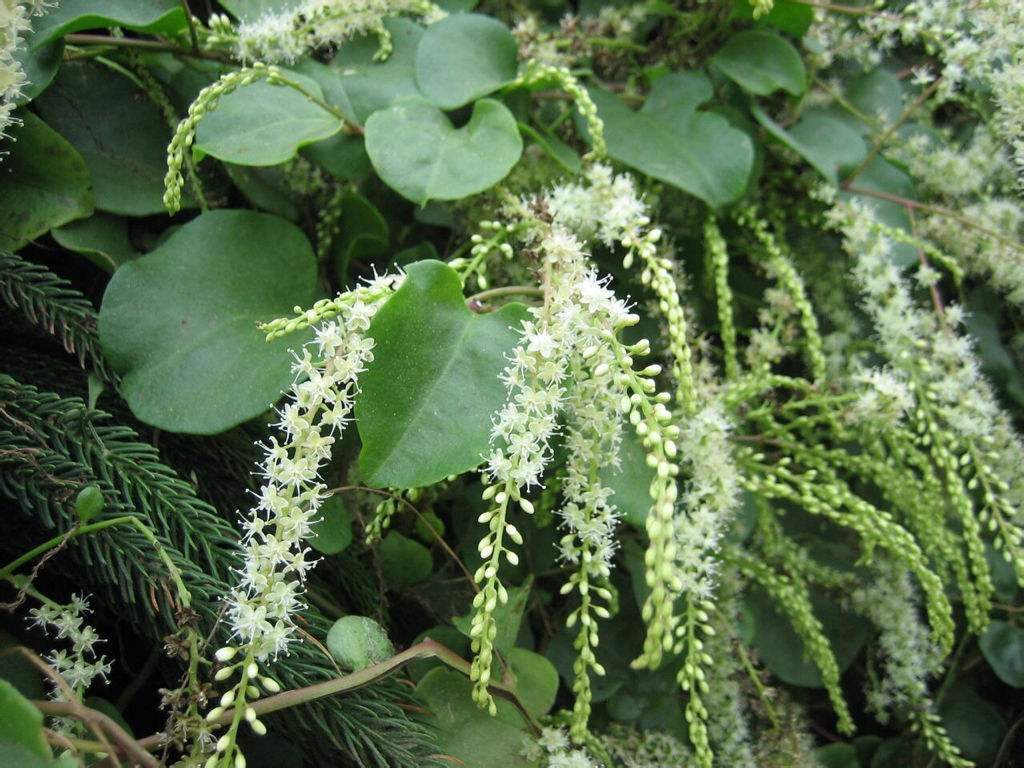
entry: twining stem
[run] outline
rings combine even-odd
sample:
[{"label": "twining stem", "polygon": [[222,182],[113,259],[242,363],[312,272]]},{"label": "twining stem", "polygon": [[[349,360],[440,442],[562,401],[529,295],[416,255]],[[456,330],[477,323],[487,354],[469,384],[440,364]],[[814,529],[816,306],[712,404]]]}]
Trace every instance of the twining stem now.
[{"label": "twining stem", "polygon": [[217,53],[200,50],[192,50],[155,40],[123,37],[117,38],[106,35],[83,33],[72,33],[64,36],[65,42],[74,45],[104,45],[118,47],[138,48],[156,52],[166,52],[189,57],[229,62],[230,60],[224,56]]},{"label": "twining stem", "polygon": [[544,297],[544,291],[542,287],[523,285],[514,285],[488,289],[472,295],[467,298],[467,303],[474,302],[480,303],[492,299],[518,295]]},{"label": "twining stem", "polygon": [[[468,676],[470,672],[470,663],[440,643],[428,638],[386,660],[343,676],[301,688],[288,691],[245,704],[254,709],[259,716],[342,693],[347,693],[374,683],[417,659],[435,658]],[[540,733],[539,725],[517,696],[514,690],[498,682],[490,682],[488,686],[491,691],[512,703],[523,716],[536,735]],[[162,732],[140,739],[137,744],[144,749],[158,748],[164,736]],[[236,716],[235,710],[229,710],[209,723],[213,727],[221,727],[232,722]]]},{"label": "twining stem", "polygon": [[901,205],[952,219],[965,226],[983,233],[1015,249],[1020,249],[1020,244],[1009,239],[992,230],[977,224],[969,218],[945,207],[923,203],[915,200],[877,190],[851,185],[844,184],[845,189],[851,193],[864,195],[896,203]]},{"label": "twining stem", "polygon": [[944,79],[940,77],[934,80],[903,112],[878,138],[866,156],[842,182],[843,188],[848,188],[853,181],[881,152],[888,141],[895,133],[936,91]]}]

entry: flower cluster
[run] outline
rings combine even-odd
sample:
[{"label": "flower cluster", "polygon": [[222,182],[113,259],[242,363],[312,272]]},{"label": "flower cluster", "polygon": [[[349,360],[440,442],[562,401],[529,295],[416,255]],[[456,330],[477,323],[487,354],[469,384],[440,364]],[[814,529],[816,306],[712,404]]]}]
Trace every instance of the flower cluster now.
[{"label": "flower cluster", "polygon": [[[112,667],[105,657],[97,653],[96,646],[101,640],[95,629],[84,621],[89,611],[88,599],[81,595],[73,595],[69,604],[63,605],[47,602],[29,611],[30,625],[54,632],[57,639],[69,641],[71,650],[57,649],[45,658],[68,685],[76,696],[82,696],[97,678],[106,679]],[[57,684],[51,688],[51,697],[59,701],[67,698],[64,689]]]},{"label": "flower cluster", "polygon": [[46,0],[0,0],[0,140],[6,136],[6,129],[17,122],[12,113],[27,81],[21,64],[16,55],[16,51],[23,37],[30,29],[30,20],[32,16],[41,14],[52,4]]},{"label": "flower cluster", "polygon": [[564,729],[553,727],[545,727],[537,740],[529,740],[523,750],[523,755],[526,759],[542,768],[599,768],[584,749],[573,747]]},{"label": "flower cluster", "polygon": [[386,18],[398,15],[416,16],[429,23],[445,16],[445,12],[428,0],[314,0],[303,0],[277,12],[267,12],[255,19],[243,21],[233,28],[225,16],[211,19],[211,43],[232,44],[236,54],[242,61],[292,62],[308,52],[323,48],[337,46],[357,36],[368,34],[376,35],[379,40],[378,59],[388,58],[392,49],[390,35],[384,23]]},{"label": "flower cluster", "polygon": [[879,655],[884,661],[886,673],[868,690],[867,703],[881,723],[888,723],[890,711],[896,711],[913,721],[924,737],[928,747],[939,755],[945,764],[958,768],[971,765],[970,761],[963,758],[943,727],[928,694],[928,679],[941,670],[941,656],[929,640],[927,628],[920,620],[917,595],[908,574],[891,563],[883,561],[876,565],[879,574],[873,583],[855,591],[851,596],[854,607],[869,618],[879,631]]},{"label": "flower cluster", "polygon": [[[521,544],[521,533],[507,520],[510,504],[516,504],[529,514],[534,507],[521,493],[538,484],[551,456],[550,441],[557,427],[558,417],[567,407],[566,382],[571,372],[586,369],[602,383],[611,367],[598,355],[607,335],[637,320],[587,265],[581,243],[561,227],[542,224],[534,234],[543,269],[546,295],[544,305],[531,309],[532,319],[523,322],[521,343],[513,352],[502,377],[509,393],[505,404],[495,417],[492,432],[492,448],[485,471],[487,486],[483,497],[495,505],[479,519],[489,527],[478,548],[484,560],[474,577],[483,587],[474,600],[475,611],[472,628],[474,697],[481,705],[495,707],[487,689],[496,627],[492,613],[498,603],[507,601],[507,592],[497,577],[501,556],[514,564],[519,559],[504,543],[506,537]],[[587,511],[578,514],[601,516],[605,522],[587,530],[594,534],[613,524],[605,493],[585,497],[582,487],[568,501],[585,504]],[[594,451],[581,443],[594,441],[588,435],[577,442],[580,463],[590,459]],[[589,431],[587,412],[579,414],[579,427]],[[608,542],[594,549],[610,554]],[[569,520],[579,522],[577,512],[569,511]],[[578,582],[582,591],[589,593],[588,582]],[[590,467],[580,468],[589,475]]]},{"label": "flower cluster", "polygon": [[333,301],[334,318],[322,320],[315,328],[315,341],[303,348],[293,364],[294,382],[289,398],[278,412],[282,440],[272,437],[264,447],[266,455],[262,468],[263,483],[255,506],[243,522],[244,560],[238,583],[228,599],[228,621],[238,644],[219,649],[216,659],[223,663],[215,678],[223,681],[238,673],[242,679],[207,716],[215,718],[234,705],[236,716],[232,728],[218,743],[211,765],[223,754],[230,758],[240,718],[244,716],[258,733],[266,730],[247,703],[259,695],[254,679],[267,691],[277,690],[277,682],[260,674],[258,663],[286,652],[295,635],[294,615],[303,607],[302,591],[306,575],[315,563],[306,544],[321,505],[330,494],[319,472],[330,459],[333,446],[350,419],[359,376],[373,357],[373,340],[366,335],[374,314],[401,282],[401,276],[381,277]]}]

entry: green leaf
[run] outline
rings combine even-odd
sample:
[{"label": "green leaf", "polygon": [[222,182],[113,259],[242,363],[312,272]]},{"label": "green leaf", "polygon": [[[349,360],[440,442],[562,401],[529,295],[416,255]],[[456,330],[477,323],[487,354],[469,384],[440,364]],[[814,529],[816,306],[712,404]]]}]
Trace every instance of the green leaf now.
[{"label": "green leaf", "polygon": [[959,747],[964,757],[981,765],[991,765],[996,756],[1007,729],[1006,724],[998,709],[965,684],[960,683],[951,687],[939,708],[942,722],[954,744]]},{"label": "green leaf", "polygon": [[517,42],[505,25],[493,17],[476,14],[453,14],[429,26],[423,36],[417,50],[415,66],[417,84],[425,97],[436,106],[446,110],[455,109],[496,91],[517,77]]},{"label": "green leaf", "polygon": [[[802,639],[795,633],[790,623],[759,587],[747,593],[745,603],[750,608],[754,621],[754,645],[768,669],[786,684],[804,687],[822,687],[821,678],[817,668],[804,654]],[[835,602],[812,592],[812,603],[815,615],[821,623],[824,633],[829,640],[841,674],[851,665],[869,636],[870,628],[863,620],[839,607]]]},{"label": "green leaf", "polygon": [[872,121],[881,120],[882,125],[891,125],[899,118],[904,108],[904,98],[903,87],[899,79],[887,69],[877,68],[871,72],[862,74],[850,82],[846,90],[846,97],[856,108]]},{"label": "green leaf", "polygon": [[[858,193],[857,189],[873,191],[900,198],[914,199],[914,188],[912,180],[905,172],[882,157],[875,157],[853,181],[850,189],[840,193],[840,198],[846,200],[855,198],[878,220],[890,226],[912,232],[912,225],[906,207],[900,203],[868,194]],[[917,263],[918,257],[916,249],[912,245],[901,243],[894,243],[891,249],[891,257],[896,266],[905,267]]]},{"label": "green leaf", "polygon": [[179,0],[63,0],[59,3],[54,3],[42,17],[33,20],[34,35],[33,45],[37,47],[70,33],[85,30],[117,27],[155,34],[172,34],[186,28],[186,22],[183,8]]},{"label": "green leaf", "polygon": [[821,768],[862,768],[858,756],[857,751],[852,745],[844,743],[834,743],[818,749],[814,751],[814,756]]},{"label": "green leaf", "polygon": [[[494,645],[499,652],[505,653],[513,648],[518,634],[523,613],[527,604],[532,584],[532,576],[520,586],[507,588],[509,598],[507,603],[497,605],[493,614],[497,629]],[[464,615],[453,617],[452,622],[466,637],[470,637],[473,611]]]},{"label": "green leaf", "polygon": [[[414,640],[414,644],[429,638],[439,643],[462,657],[468,657],[471,651],[469,639],[452,626],[442,625],[421,632]],[[441,666],[442,662],[433,657],[413,661],[407,668],[410,678],[415,681],[419,681],[432,669]]]},{"label": "green leaf", "polygon": [[445,531],[445,526],[443,520],[434,512],[428,510],[418,514],[414,528],[414,532],[421,541],[429,545],[434,544],[436,540],[444,535]]},{"label": "green leaf", "polygon": [[807,110],[801,117],[799,121],[787,130],[773,121],[758,105],[752,105],[751,112],[757,121],[775,138],[803,157],[831,183],[838,184],[840,172],[852,169],[867,156],[868,147],[861,135],[846,123],[820,110]]},{"label": "green leaf", "polygon": [[636,113],[613,95],[599,89],[592,89],[591,94],[603,119],[609,154],[626,165],[696,196],[715,208],[736,201],[746,190],[754,158],[753,141],[741,130],[734,127],[722,115],[696,110],[711,98],[713,93],[710,81],[700,72],[668,74],[656,80],[644,106]]},{"label": "green leaf", "polygon": [[781,89],[795,96],[802,94],[807,88],[807,77],[802,58],[797,50],[781,36],[768,30],[746,30],[734,34],[711,58],[711,64],[747,91],[760,96],[767,96]]},{"label": "green leaf", "polygon": [[[796,37],[803,37],[813,21],[814,11],[813,7],[797,0],[774,0],[771,11],[755,21],[757,26],[773,26]],[[753,8],[749,0],[734,0],[734,14],[736,18],[753,20]]]},{"label": "green leaf", "polygon": [[103,511],[105,503],[103,494],[99,487],[91,484],[86,486],[78,493],[75,503],[75,510],[80,522],[84,524],[89,522]]},{"label": "green leaf", "polygon": [[553,159],[569,173],[575,175],[579,173],[582,165],[581,159],[576,151],[553,133],[546,131],[542,132],[523,122],[519,122],[518,126],[521,132],[530,138],[542,151]]},{"label": "green leaf", "polygon": [[979,645],[986,659],[999,678],[1008,685],[1019,688],[1024,687],[1024,629],[1003,621],[996,620],[991,623],[979,640]]},{"label": "green leaf", "polygon": [[340,232],[333,248],[333,264],[340,283],[345,284],[349,266],[353,260],[371,264],[387,253],[389,248],[389,230],[387,221],[377,208],[365,197],[354,191],[350,191],[342,198],[339,224]]},{"label": "green leaf", "polygon": [[646,464],[646,452],[631,429],[620,442],[618,458],[618,466],[606,465],[601,467],[599,473],[601,484],[613,491],[611,500],[625,521],[642,530],[652,504],[649,489],[656,472]]},{"label": "green leaf", "polygon": [[93,197],[88,170],[82,158],[70,144],[32,113],[24,112],[18,115],[24,124],[7,128],[13,141],[4,147],[11,153],[0,163],[0,249],[13,251],[52,228],[93,213]]},{"label": "green leaf", "polygon": [[362,137],[340,131],[331,137],[304,147],[301,152],[309,160],[319,165],[340,181],[360,182],[371,174],[372,169]]},{"label": "green leaf", "polygon": [[408,538],[396,531],[391,531],[386,535],[377,548],[381,563],[381,567],[385,580],[394,588],[400,590],[407,588],[423,581],[430,576],[433,568],[433,559],[429,550],[417,541]]},{"label": "green leaf", "polygon": [[29,754],[42,758],[49,758],[51,753],[43,734],[43,715],[9,682],[0,678],[0,744],[9,745],[25,750]]},{"label": "green leaf", "polygon": [[202,214],[179,229],[152,253],[122,266],[108,283],[99,318],[100,341],[109,360],[122,375],[121,393],[139,420],[170,431],[208,434],[223,431],[265,411],[291,383],[289,347],[296,347],[306,339],[302,334],[267,343],[255,324],[292,313],[294,305],[309,306],[315,298],[316,263],[311,246],[301,230],[277,216],[249,211],[218,210]]},{"label": "green leaf", "polygon": [[528,711],[537,718],[548,713],[555,702],[559,684],[558,672],[552,663],[544,656],[522,648],[511,648],[506,657],[515,679],[515,688],[518,697]]},{"label": "green leaf", "polygon": [[128,232],[128,223],[125,218],[97,211],[92,217],[77,220],[53,229],[51,233],[56,241],[64,248],[81,254],[105,271],[112,273],[124,263],[138,257],[140,253],[130,242]]},{"label": "green leaf", "polygon": [[357,123],[362,124],[375,112],[388,107],[400,99],[422,96],[416,83],[415,64],[417,49],[424,32],[423,27],[407,19],[391,18],[384,23],[392,38],[393,50],[383,63],[374,59],[379,47],[379,39],[371,34],[351,41],[340,47],[330,64],[338,79],[337,89],[320,80],[327,99]]},{"label": "green leaf", "polygon": [[[294,157],[300,148],[332,136],[342,129],[342,121],[295,89],[282,85],[272,85],[258,80],[223,97],[216,109],[206,115],[197,127],[196,148],[225,162],[251,166],[271,166],[285,162]],[[318,98],[322,98],[322,91],[313,80],[286,72],[286,77],[293,79]]]},{"label": "green leaf", "polygon": [[299,207],[292,197],[283,169],[279,167],[264,167],[237,165],[225,163],[225,168],[232,181],[242,194],[255,208],[275,214],[294,222],[299,222],[301,215]]},{"label": "green leaf", "polygon": [[455,760],[448,760],[466,768],[527,768],[532,765],[523,756],[523,749],[527,742],[524,719],[511,703],[502,699],[496,699],[497,714],[494,718],[474,704],[471,697],[472,684],[466,676],[447,668],[435,668],[428,672],[416,687],[417,696],[435,716],[438,729],[438,746],[444,754]]},{"label": "green leaf", "polygon": [[443,112],[422,99],[408,99],[373,114],[366,122],[365,135],[366,149],[375,170],[383,181],[406,198],[421,205],[431,200],[455,200],[486,190],[503,179],[517,162],[522,152],[522,142],[514,117],[502,103],[488,99],[476,101],[468,124],[457,129]]},{"label": "green leaf", "polygon": [[13,58],[20,65],[26,80],[14,102],[18,105],[23,105],[33,100],[48,87],[56,75],[63,61],[64,47],[64,40],[57,40],[36,46],[37,34],[33,29],[15,50]]},{"label": "green leaf", "polygon": [[409,265],[405,283],[375,316],[368,333],[375,340],[374,359],[360,379],[360,392],[355,401],[355,413],[362,446],[358,464],[368,483],[377,487],[414,488],[432,484],[452,474],[459,474],[480,465],[489,445],[492,415],[502,407],[507,393],[499,377],[507,362],[505,357],[516,345],[519,337],[516,328],[525,315],[522,305],[512,303],[489,315],[475,315],[467,309],[457,274],[441,262],[425,261]]},{"label": "green leaf", "polygon": [[141,216],[164,212],[163,197],[166,168],[166,148],[173,132],[158,107],[127,78],[98,63],[86,61],[73,61],[65,64],[53,84],[35,103],[40,115],[72,144],[83,157],[91,175],[97,208],[119,214]]},{"label": "green leaf", "polygon": [[310,542],[311,547],[318,552],[325,555],[334,555],[344,550],[353,542],[352,519],[351,515],[338,495],[334,495],[327,499],[323,504],[320,511],[321,517],[319,521],[313,524]]},{"label": "green leaf", "polygon": [[326,640],[326,645],[334,658],[342,668],[354,671],[362,669],[385,660],[394,655],[395,649],[386,632],[375,620],[364,616],[350,615],[338,619],[329,630]]}]

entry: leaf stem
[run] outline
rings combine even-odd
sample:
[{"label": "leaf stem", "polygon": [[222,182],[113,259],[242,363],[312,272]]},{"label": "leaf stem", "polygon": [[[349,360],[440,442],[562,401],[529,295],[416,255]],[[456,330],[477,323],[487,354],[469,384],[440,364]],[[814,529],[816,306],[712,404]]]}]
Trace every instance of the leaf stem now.
[{"label": "leaf stem", "polygon": [[104,45],[114,47],[123,47],[144,49],[155,52],[165,52],[177,55],[219,61],[227,63],[231,60],[218,53],[200,50],[191,50],[160,41],[137,38],[115,38],[108,35],[85,33],[72,33],[64,36],[66,42],[73,45]]},{"label": "leaf stem", "polygon": [[[258,715],[271,713],[337,694],[350,692],[374,683],[412,662],[420,659],[435,658],[452,668],[469,676],[470,664],[456,653],[440,643],[428,638],[381,662],[343,676],[301,688],[291,690],[249,703]],[[511,702],[525,719],[535,734],[540,734],[540,726],[520,700],[514,690],[500,683],[490,682],[488,687],[497,695]],[[154,749],[160,744],[165,735],[157,732],[136,742],[144,749]],[[230,710],[209,723],[213,727],[221,727],[233,721],[236,715],[235,710]]]}]

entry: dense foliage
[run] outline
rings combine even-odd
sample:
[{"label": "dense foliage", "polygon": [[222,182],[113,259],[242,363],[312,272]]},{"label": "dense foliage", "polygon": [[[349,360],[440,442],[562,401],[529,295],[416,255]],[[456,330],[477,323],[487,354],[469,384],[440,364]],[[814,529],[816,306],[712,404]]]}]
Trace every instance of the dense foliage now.
[{"label": "dense foliage", "polygon": [[6,523],[0,549],[0,767],[108,765],[542,768],[1008,766],[1024,764],[1024,424],[1024,4],[997,0],[884,1],[716,0],[618,2],[541,0],[0,0],[0,498]]}]

